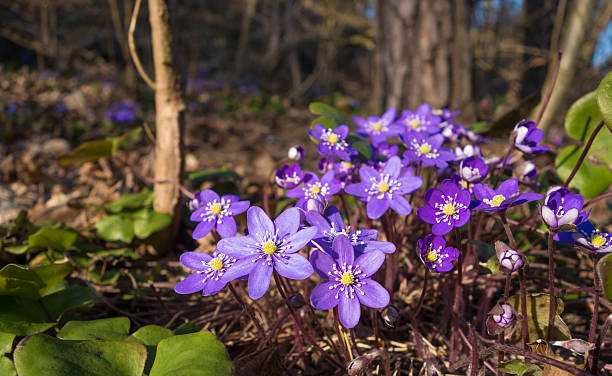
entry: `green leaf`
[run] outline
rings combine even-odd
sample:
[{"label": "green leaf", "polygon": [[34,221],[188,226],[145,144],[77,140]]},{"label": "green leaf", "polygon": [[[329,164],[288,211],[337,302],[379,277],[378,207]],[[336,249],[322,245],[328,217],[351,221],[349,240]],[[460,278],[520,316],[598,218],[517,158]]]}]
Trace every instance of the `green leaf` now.
[{"label": "green leaf", "polygon": [[351,145],[358,151],[361,158],[365,160],[370,160],[372,156],[372,150],[370,144],[362,137],[354,133],[350,133],[345,140]]},{"label": "green leaf", "polygon": [[602,119],[602,118],[597,105],[597,96],[595,91],[593,91],[584,95],[573,103],[570,107],[567,113],[564,126],[569,136],[577,140],[586,141],[594,129]]},{"label": "green leaf", "polygon": [[77,233],[72,231],[49,228],[42,228],[28,238],[29,247],[44,248],[51,248],[60,251],[65,251],[73,245],[77,238]]},{"label": "green leaf", "polygon": [[39,302],[36,300],[26,298],[22,296],[0,296],[0,332],[14,334],[20,336],[30,335],[43,332],[56,324],[49,318],[48,318]]},{"label": "green leaf", "polygon": [[[529,337],[532,342],[536,340],[545,338],[546,332],[548,326],[549,298],[549,294],[529,294],[526,298],[528,328],[529,332]],[[556,313],[554,316],[553,327],[551,336],[551,340],[555,341],[559,341],[571,339],[571,332],[560,316],[564,309],[564,304],[562,300],[556,297]],[[509,302],[517,312],[521,313],[520,306],[520,295],[518,294],[509,298]],[[516,344],[522,343],[522,330],[516,330],[512,337],[512,342]]]},{"label": "green leaf", "polygon": [[604,77],[597,90],[597,103],[600,111],[610,131],[612,131],[612,71]]},{"label": "green leaf", "polygon": [[132,259],[137,259],[141,257],[131,248],[118,248],[116,249],[109,249],[100,251],[96,251],[88,252],[87,255],[94,257],[100,258],[107,257],[126,257]]},{"label": "green leaf", "polygon": [[533,364],[529,364],[517,359],[509,361],[498,364],[497,369],[503,372],[514,374],[520,376],[527,375],[540,376],[543,374],[543,370],[539,367]]},{"label": "green leaf", "polygon": [[20,255],[25,253],[28,251],[29,247],[29,245],[25,244],[27,245],[22,245],[8,246],[4,248],[5,251],[12,254],[16,255]]},{"label": "green leaf", "polygon": [[191,322],[184,322],[176,328],[174,334],[177,335],[189,334],[199,332],[199,328],[194,324]]},{"label": "green leaf", "polygon": [[158,212],[148,209],[143,209],[136,212],[132,215],[134,222],[134,234],[140,239],[145,239],[153,233],[158,231],[168,226],[171,222],[172,218],[169,214]]},{"label": "green leaf", "polygon": [[13,264],[9,264],[0,270],[0,295],[6,295],[21,296],[33,299],[37,299],[40,297],[39,290],[45,287],[45,286],[42,280],[28,268]]},{"label": "green leaf", "polygon": [[[612,172],[607,166],[592,164],[586,157],[569,186],[578,190],[581,194],[587,198],[592,198],[601,194],[607,190],[612,183]],[[569,146],[560,151],[555,160],[555,164],[558,173],[562,180],[566,180],[577,163],[583,151],[583,147]]]},{"label": "green leaf", "polygon": [[59,159],[59,163],[62,165],[68,165],[74,163],[82,163],[95,161],[101,158],[111,157],[116,149],[112,140],[97,140],[95,141],[85,142],[69,153]]},{"label": "green leaf", "polygon": [[142,327],[132,334],[128,339],[129,341],[133,341],[141,343],[146,346],[147,352],[147,360],[145,366],[145,373],[149,373],[153,365],[156,355],[158,343],[162,340],[174,336],[171,330],[155,325],[148,325],[143,327]]},{"label": "green leaf", "polygon": [[610,301],[612,301],[612,253],[606,255],[599,260],[597,264],[597,272],[600,279],[604,294],[606,298]]},{"label": "green leaf", "polygon": [[146,206],[146,204],[151,202],[153,196],[153,192],[151,192],[147,189],[144,189],[142,192],[136,193],[123,194],[119,199],[112,203],[105,205],[106,210],[112,213],[118,213],[126,209],[138,209]]},{"label": "green leaf", "polygon": [[500,269],[500,264],[498,259],[497,256],[493,256],[488,259],[486,263],[482,262],[479,262],[479,265],[484,268],[490,271],[489,272],[489,273],[494,274],[501,274],[502,272]]},{"label": "green leaf", "polygon": [[124,340],[129,336],[130,320],[126,317],[110,318],[86,321],[69,321],[64,326],[57,334],[57,338],[68,340]]},{"label": "green leaf", "polygon": [[140,376],[143,371],[146,358],[146,350],[143,345],[135,342],[105,341],[92,340],[88,341],[69,341],[58,339],[42,334],[24,338],[17,347],[14,354],[15,368],[20,376],[106,376],[110,375],[117,376]]},{"label": "green leaf", "polygon": [[326,128],[331,129],[337,127],[338,125],[333,119],[325,116],[320,116],[316,118],[311,122],[311,128],[315,129],[314,128],[315,123],[316,124],[320,124]]},{"label": "green leaf", "polygon": [[16,376],[16,371],[13,363],[10,359],[5,356],[1,356],[3,357],[0,357],[0,375],[7,376]]},{"label": "green leaf", "polygon": [[15,334],[9,333],[4,333],[0,332],[0,356],[12,352],[12,346],[15,336]]},{"label": "green leaf", "polygon": [[340,125],[348,125],[349,123],[348,119],[338,110],[331,106],[324,103],[318,102],[314,102],[309,105],[309,109],[311,113],[318,115],[322,115],[331,120],[336,124],[334,127]]},{"label": "green leaf", "polygon": [[87,271],[87,276],[90,280],[93,283],[101,285],[111,285],[115,283],[119,279],[121,275],[121,271],[118,269],[105,269],[104,274],[102,274],[102,270],[101,266],[96,265],[95,269]]},{"label": "green leaf", "polygon": [[37,275],[42,282],[44,283],[45,287],[41,288],[39,292],[40,296],[44,296],[56,291],[55,289],[57,284],[63,281],[73,270],[72,264],[68,261],[67,262],[42,265],[36,266],[30,269],[33,273]]},{"label": "green leaf", "polygon": [[107,241],[117,241],[130,244],[134,237],[134,225],[130,217],[124,213],[114,215],[110,215],[97,221],[94,226],[98,235],[103,239]]},{"label": "green leaf", "polygon": [[198,332],[190,334],[180,335],[167,338],[159,342],[155,360],[149,376],[194,375],[209,376],[216,376],[231,375],[232,369],[232,364],[225,348],[223,344],[217,340],[213,334],[209,332]]},{"label": "green leaf", "polygon": [[233,170],[226,167],[224,167],[214,170],[199,171],[187,172],[187,179],[194,182],[199,183],[205,182],[213,180],[240,180],[241,176]]},{"label": "green leaf", "polygon": [[83,286],[72,286],[65,289],[46,296],[42,298],[42,301],[49,312],[55,320],[59,320],[64,314],[77,310],[86,309],[90,308],[100,300],[91,289]]}]

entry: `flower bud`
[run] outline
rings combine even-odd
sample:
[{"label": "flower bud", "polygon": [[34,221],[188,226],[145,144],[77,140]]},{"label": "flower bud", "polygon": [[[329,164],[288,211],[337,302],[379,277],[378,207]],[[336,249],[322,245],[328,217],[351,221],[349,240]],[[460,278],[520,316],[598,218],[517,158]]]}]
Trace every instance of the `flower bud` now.
[{"label": "flower bud", "polygon": [[299,161],[304,158],[305,154],[306,154],[305,150],[302,146],[298,145],[293,145],[288,151],[288,157],[293,160],[298,161]]},{"label": "flower bud", "polygon": [[497,256],[501,267],[507,272],[513,272],[518,270],[524,266],[524,260],[521,254],[515,250],[509,248],[504,242],[498,241],[495,245]]},{"label": "flower bud", "polygon": [[382,318],[384,322],[387,326],[392,328],[395,327],[401,316],[399,311],[395,306],[391,305],[389,305],[382,310],[381,315]]},{"label": "flower bud", "polygon": [[298,293],[298,294],[292,296],[288,298],[288,301],[291,306],[296,309],[298,309],[305,305],[305,301],[303,295]]},{"label": "flower bud", "polygon": [[347,371],[350,376],[363,374],[368,368],[368,367],[376,358],[385,357],[386,355],[383,350],[377,350],[370,353],[363,354],[362,356],[357,357],[350,362],[347,367]]},{"label": "flower bud", "polygon": [[490,312],[486,323],[488,333],[492,335],[496,335],[501,333],[507,328],[514,324],[518,317],[518,315],[510,304],[503,302],[496,304]]}]

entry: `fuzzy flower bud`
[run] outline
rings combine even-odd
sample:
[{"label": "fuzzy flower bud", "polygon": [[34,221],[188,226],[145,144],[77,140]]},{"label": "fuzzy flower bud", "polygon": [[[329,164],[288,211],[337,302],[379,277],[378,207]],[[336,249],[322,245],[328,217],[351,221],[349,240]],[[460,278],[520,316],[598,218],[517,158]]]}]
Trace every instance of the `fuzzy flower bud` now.
[{"label": "fuzzy flower bud", "polygon": [[382,310],[381,315],[382,318],[384,322],[387,326],[392,328],[396,326],[397,323],[400,319],[400,313],[398,309],[394,306],[393,305],[389,305]]},{"label": "fuzzy flower bud", "polygon": [[288,157],[293,160],[298,161],[299,161],[304,158],[304,157],[306,153],[305,149],[302,146],[298,145],[293,145],[288,151]]},{"label": "fuzzy flower bud", "polygon": [[510,273],[518,270],[524,266],[524,261],[520,253],[515,250],[509,248],[504,242],[498,241],[495,245],[497,256],[501,267],[506,271]]},{"label": "fuzzy flower bud", "polygon": [[501,306],[502,312],[497,315],[492,315],[493,320],[502,328],[507,328],[513,324],[516,320],[516,316],[512,307],[508,304],[502,304]]}]

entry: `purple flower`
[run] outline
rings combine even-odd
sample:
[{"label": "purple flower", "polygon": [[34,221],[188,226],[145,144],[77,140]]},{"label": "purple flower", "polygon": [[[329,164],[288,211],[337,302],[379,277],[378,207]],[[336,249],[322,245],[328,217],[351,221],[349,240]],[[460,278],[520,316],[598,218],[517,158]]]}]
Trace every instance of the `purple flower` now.
[{"label": "purple flower", "polygon": [[513,170],[514,176],[521,182],[527,184],[532,184],[537,182],[538,173],[536,167],[534,163],[530,161],[526,161],[514,169]]},{"label": "purple flower", "polygon": [[356,133],[365,137],[371,136],[372,144],[377,145],[382,142],[386,141],[388,137],[394,137],[399,135],[402,131],[402,127],[393,124],[396,114],[396,108],[390,108],[380,117],[371,116],[366,119],[356,116],[353,117],[354,122],[362,129],[356,131]]},{"label": "purple flower", "polygon": [[362,166],[359,171],[361,182],[356,184],[352,184],[345,187],[345,191],[350,194],[359,197],[366,202],[367,216],[372,219],[380,218],[387,210],[390,207],[400,215],[408,215],[412,210],[410,203],[402,196],[411,193],[421,187],[423,178],[404,175],[400,175],[401,165],[400,157],[394,156],[387,161],[381,173],[369,166]]},{"label": "purple flower", "polygon": [[523,258],[520,253],[515,250],[509,248],[508,245],[498,240],[495,244],[496,253],[500,266],[506,271],[510,273],[518,270],[524,266],[524,262]]},{"label": "purple flower", "polygon": [[462,160],[461,159],[459,171],[461,178],[465,181],[469,183],[477,183],[483,180],[486,176],[488,172],[488,166],[483,159],[477,156],[473,156]]},{"label": "purple flower", "polygon": [[328,171],[319,179],[316,174],[309,172],[304,175],[302,187],[297,187],[290,190],[286,193],[287,197],[292,198],[298,198],[296,206],[306,211],[308,200],[317,200],[321,202],[325,202],[333,195],[337,193],[341,190],[341,184],[335,177],[334,171]]},{"label": "purple flower", "polygon": [[308,133],[314,138],[320,141],[318,145],[318,150],[321,155],[328,156],[335,156],[345,161],[349,161],[351,156],[358,154],[357,150],[347,143],[345,140],[349,132],[349,128],[345,125],[341,125],[333,129],[326,128],[320,124],[315,124],[313,130],[309,130]]},{"label": "purple flower", "polygon": [[221,197],[212,190],[206,190],[196,194],[195,199],[198,203],[194,203],[190,206],[198,208],[192,214],[190,219],[196,222],[200,222],[195,229],[192,235],[193,239],[199,239],[207,235],[214,228],[221,237],[226,237],[233,236],[237,233],[236,223],[233,217],[246,211],[250,205],[250,201],[240,201],[240,197],[233,195],[225,195]]},{"label": "purple flower", "polygon": [[305,149],[301,146],[300,145],[296,145],[291,147],[288,151],[288,157],[293,160],[298,161],[299,161],[304,158],[304,157],[306,153]]},{"label": "purple flower", "polygon": [[305,257],[296,253],[310,241],[317,232],[316,228],[311,227],[299,230],[301,220],[299,208],[291,208],[284,211],[273,222],[260,207],[251,207],[247,212],[248,236],[237,236],[221,239],[217,245],[217,250],[239,260],[225,274],[221,279],[224,283],[248,274],[248,294],[253,299],[257,299],[263,296],[268,289],[273,271],[278,272],[281,276],[292,279],[305,279],[313,273],[312,267]]},{"label": "purple flower", "polygon": [[215,294],[224,288],[227,282],[221,281],[221,278],[229,268],[233,266],[237,259],[215,251],[212,256],[205,253],[197,252],[186,252],[181,255],[180,261],[185,267],[197,271],[177,284],[174,289],[178,294],[190,294],[201,290],[203,296]]},{"label": "purple flower", "polygon": [[388,305],[390,298],[389,293],[377,282],[370,278],[376,273],[384,261],[385,257],[381,251],[372,251],[364,253],[356,259],[353,248],[347,236],[339,236],[334,239],[332,247],[337,257],[333,258],[326,253],[316,250],[311,254],[311,262],[318,274],[327,281],[316,286],[311,293],[310,300],[313,307],[320,310],[328,310],[338,306],[338,310],[340,321],[345,328],[354,328],[359,321],[361,313],[360,304],[374,308],[382,308]]},{"label": "purple flower", "polygon": [[399,149],[399,145],[390,145],[386,142],[382,142],[373,147],[373,156],[372,160],[378,161],[383,160],[387,160],[393,156],[397,155]]},{"label": "purple flower", "polygon": [[440,189],[433,188],[428,190],[425,195],[426,205],[417,210],[417,214],[420,219],[427,223],[433,224],[432,233],[436,235],[443,235],[451,231],[452,227],[460,227],[466,224],[470,218],[470,212],[469,207],[471,194],[467,189],[463,189],[454,181],[450,179],[446,179],[440,185]]},{"label": "purple flower", "polygon": [[462,160],[471,157],[481,157],[482,155],[480,149],[477,145],[468,144],[463,147],[459,146],[455,147],[454,151],[457,160]]},{"label": "purple flower", "polygon": [[586,221],[577,226],[576,232],[561,232],[557,234],[557,239],[562,242],[578,245],[595,252],[602,253],[607,253],[612,252],[612,233],[599,232],[590,221]]},{"label": "purple flower", "polygon": [[434,166],[440,168],[444,168],[448,166],[448,162],[456,159],[455,154],[450,151],[441,148],[441,146],[444,141],[444,137],[440,134],[429,136],[422,132],[408,132],[401,135],[400,137],[402,141],[407,148],[403,155],[406,160],[411,163],[421,162],[423,167]]},{"label": "purple flower", "polygon": [[280,169],[275,172],[275,178],[276,184],[280,187],[284,189],[290,189],[294,188],[300,184],[304,176],[298,163],[296,163],[291,166],[287,165],[283,165]]},{"label": "purple flower", "polygon": [[541,153],[548,151],[550,147],[544,146],[537,146],[538,143],[541,142],[544,136],[544,132],[540,129],[536,128],[536,124],[532,121],[521,120],[515,127],[512,133],[512,138],[513,138],[515,147],[524,153],[529,155]]},{"label": "purple flower", "polygon": [[137,120],[138,117],[137,112],[139,107],[137,103],[132,101],[126,100],[120,100],[112,103],[110,109],[107,111],[105,116],[106,118],[118,123],[128,124],[132,123]]},{"label": "purple flower", "polygon": [[542,199],[545,197],[538,193],[522,193],[518,192],[518,181],[515,179],[509,179],[501,183],[497,191],[483,184],[476,184],[473,189],[475,197],[480,203],[472,210],[495,211],[505,210],[510,207]]},{"label": "purple flower", "polygon": [[582,211],[584,199],[581,195],[573,193],[564,187],[557,186],[549,189],[546,196],[544,203],[541,208],[541,215],[544,222],[549,228],[555,231],[562,227],[573,226],[577,226],[584,222],[590,213]]},{"label": "purple flower", "polygon": [[427,134],[432,134],[440,132],[438,125],[442,119],[438,116],[431,115],[431,107],[426,104],[422,104],[415,112],[408,110],[402,111],[402,116],[397,120],[396,124],[400,125],[404,131],[413,132],[423,132]]},{"label": "purple flower", "polygon": [[459,249],[452,247],[446,247],[446,242],[444,237],[429,234],[424,239],[420,239],[416,242],[419,249],[419,255],[422,262],[431,270],[437,272],[447,272],[455,268],[453,263],[459,256]]},{"label": "purple flower", "polygon": [[499,305],[502,311],[492,315],[494,322],[498,325],[503,328],[508,328],[514,323],[516,319],[516,315],[512,306],[506,303]]},{"label": "purple flower", "polygon": [[459,110],[453,111],[447,108],[443,108],[445,109],[432,109],[431,114],[440,117],[442,121],[446,121],[453,118],[461,113],[460,112]]},{"label": "purple flower", "polygon": [[306,221],[312,226],[316,227],[319,231],[312,241],[316,246],[330,255],[337,257],[334,253],[332,245],[335,238],[340,235],[347,236],[351,243],[357,256],[368,251],[378,250],[384,253],[394,253],[396,248],[393,243],[385,241],[377,241],[378,230],[370,229],[350,231],[350,225],[348,229],[344,223],[341,214],[335,206],[329,206],[325,212],[325,218],[320,213],[313,211],[309,211],[306,215]]}]

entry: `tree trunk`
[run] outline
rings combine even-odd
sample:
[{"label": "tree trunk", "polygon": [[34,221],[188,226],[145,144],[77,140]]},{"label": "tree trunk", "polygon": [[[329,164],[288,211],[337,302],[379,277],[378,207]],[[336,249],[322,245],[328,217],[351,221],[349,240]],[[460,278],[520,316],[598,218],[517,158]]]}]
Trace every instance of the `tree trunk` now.
[{"label": "tree trunk", "polygon": [[375,95],[379,113],[390,106],[400,109],[405,107],[414,108],[426,101],[435,107],[447,106],[451,98],[451,74],[450,63],[451,55],[452,15],[450,2],[440,0],[417,0],[413,1],[393,0],[379,0],[377,4],[376,23],[376,57],[377,77],[375,85]]},{"label": "tree trunk", "polygon": [[465,0],[457,0],[453,2],[453,26],[452,61],[452,88],[450,104],[452,108],[462,108],[462,115],[466,118],[473,118],[474,114],[474,108],[472,99],[472,61],[469,30],[471,13],[468,5]]},{"label": "tree trunk", "polygon": [[[576,67],[587,30],[591,27],[592,21],[592,14],[595,4],[595,0],[582,0],[573,2],[563,29],[561,48],[563,54],[557,80],[548,105],[539,124],[540,128],[546,131],[552,123],[558,116],[564,102],[565,94],[572,84],[572,79],[576,72]],[[532,113],[531,119],[535,119],[539,113],[552,79],[556,59],[549,67],[546,83],[542,90],[542,102],[535,109]]]},{"label": "tree trunk", "polygon": [[235,70],[236,74],[242,74],[247,63],[246,54],[247,56],[248,43],[250,32],[250,27],[253,16],[255,12],[256,6],[256,0],[245,0],[246,3],[245,10],[242,16],[240,36],[238,45],[237,50],[235,64]]},{"label": "tree trunk", "polygon": [[[175,38],[171,28],[170,0],[149,0],[149,7],[155,77],[156,136],[154,171],[154,177],[157,181],[180,182],[182,178],[183,168],[183,142],[184,112],[185,108],[184,99],[184,87],[178,65],[176,54]],[[181,207],[179,204],[180,192],[175,184],[167,184],[159,183],[154,185],[154,201],[153,205],[155,210],[173,215],[176,223],[179,217]]]}]

